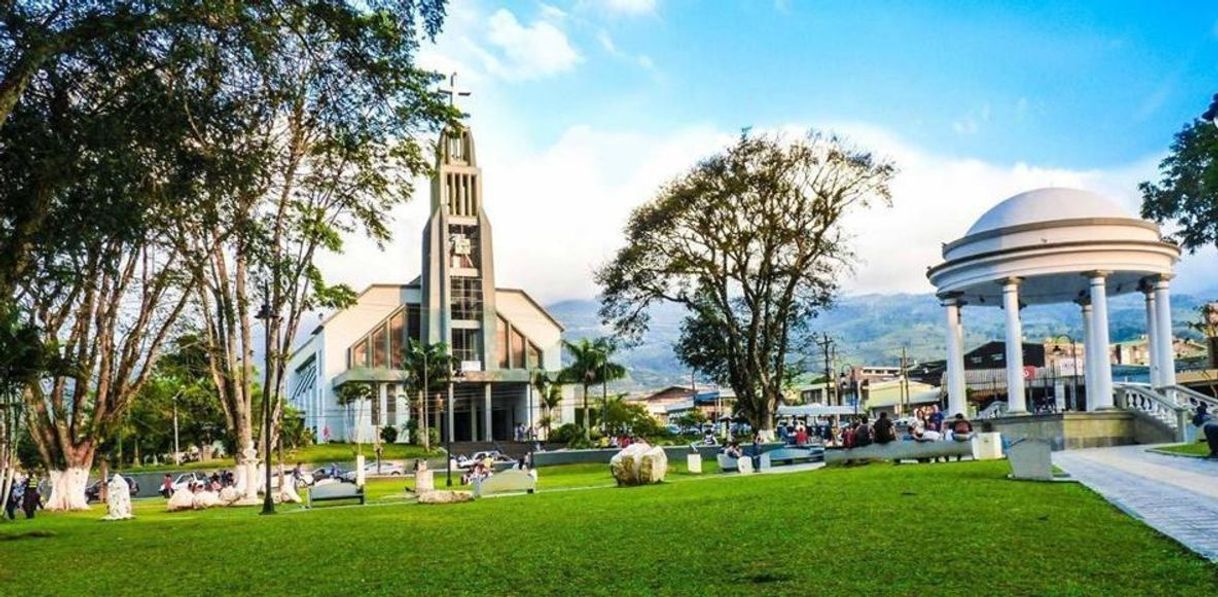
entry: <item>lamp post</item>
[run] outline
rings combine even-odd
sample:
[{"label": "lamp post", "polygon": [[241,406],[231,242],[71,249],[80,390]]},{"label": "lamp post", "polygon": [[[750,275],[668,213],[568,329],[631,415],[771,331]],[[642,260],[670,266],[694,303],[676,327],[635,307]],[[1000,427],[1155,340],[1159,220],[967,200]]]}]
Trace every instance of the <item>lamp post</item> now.
[{"label": "lamp post", "polygon": [[172,400],[173,408],[174,443],[174,460],[175,466],[180,466],[179,432],[178,411],[178,397],[181,392],[175,392]]},{"label": "lamp post", "polygon": [[[1071,355],[1073,362],[1073,370],[1071,378],[1071,401],[1074,403],[1073,410],[1077,410],[1078,402],[1078,364],[1077,345],[1075,340],[1072,336],[1067,334],[1062,336],[1071,343]],[[1060,345],[1054,348],[1054,354],[1059,355],[1062,353]]]},{"label": "lamp post", "polygon": [[269,295],[264,285],[264,301],[255,318],[263,322],[265,341],[265,366],[263,394],[262,398],[263,404],[264,461],[265,479],[263,508],[260,514],[267,515],[275,513],[271,489],[272,472],[271,467],[271,395],[272,359],[271,352],[273,348],[271,334],[272,321],[277,320],[278,316],[267,301]]},{"label": "lamp post", "polygon": [[[451,446],[454,429],[450,426],[447,430],[445,438],[446,444],[446,487],[452,487],[452,451]],[[463,377],[463,372],[459,365],[450,373],[449,380],[449,390],[447,396],[447,404],[448,412],[452,414],[453,404],[453,386],[456,379]]]}]

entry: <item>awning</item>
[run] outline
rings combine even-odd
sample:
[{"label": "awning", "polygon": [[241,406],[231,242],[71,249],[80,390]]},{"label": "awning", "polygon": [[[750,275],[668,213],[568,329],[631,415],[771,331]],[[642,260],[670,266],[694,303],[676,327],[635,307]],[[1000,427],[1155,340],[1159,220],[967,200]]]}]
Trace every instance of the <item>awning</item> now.
[{"label": "awning", "polygon": [[777,408],[777,416],[810,416],[817,417],[853,415],[856,414],[855,408],[850,406],[829,406],[818,404],[811,404],[807,405],[782,405]]}]

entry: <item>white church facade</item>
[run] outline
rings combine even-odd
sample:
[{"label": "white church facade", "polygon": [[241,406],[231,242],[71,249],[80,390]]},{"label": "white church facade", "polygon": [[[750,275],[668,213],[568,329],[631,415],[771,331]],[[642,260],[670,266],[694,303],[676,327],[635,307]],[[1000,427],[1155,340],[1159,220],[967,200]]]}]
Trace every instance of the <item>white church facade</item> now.
[{"label": "white church facade", "polygon": [[[409,337],[430,344],[445,342],[461,367],[449,389],[427,397],[428,427],[439,430],[441,438],[459,442],[513,440],[521,426],[541,431],[543,408],[529,380],[538,369],[553,373],[560,369],[563,326],[523,290],[495,286],[492,231],[483,207],[482,172],[478,165],[471,131],[466,127],[447,129],[441,134],[431,192],[431,215],[423,233],[422,274],[407,284],[375,284],[363,291],[353,305],[326,318],[290,356],[286,389],[289,402],[304,414],[306,427],[312,429],[319,441],[370,441],[385,425],[399,429],[399,441],[407,441],[406,429],[414,413],[402,383],[401,354]],[[337,399],[341,386],[351,383],[369,384],[373,389],[371,404],[342,406]],[[550,415],[554,427],[573,420],[573,401],[567,397]]]}]

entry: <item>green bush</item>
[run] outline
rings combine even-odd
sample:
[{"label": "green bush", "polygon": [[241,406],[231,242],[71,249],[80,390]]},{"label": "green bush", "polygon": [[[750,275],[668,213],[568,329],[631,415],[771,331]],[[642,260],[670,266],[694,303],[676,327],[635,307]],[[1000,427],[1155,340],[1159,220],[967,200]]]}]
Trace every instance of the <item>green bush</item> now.
[{"label": "green bush", "polygon": [[394,427],[390,425],[387,425],[380,430],[380,435],[382,442],[390,444],[395,443],[398,437],[398,430]]},{"label": "green bush", "polygon": [[577,439],[583,440],[583,429],[579,426],[573,423],[567,423],[559,427],[553,429],[549,437],[549,442],[568,444]]}]

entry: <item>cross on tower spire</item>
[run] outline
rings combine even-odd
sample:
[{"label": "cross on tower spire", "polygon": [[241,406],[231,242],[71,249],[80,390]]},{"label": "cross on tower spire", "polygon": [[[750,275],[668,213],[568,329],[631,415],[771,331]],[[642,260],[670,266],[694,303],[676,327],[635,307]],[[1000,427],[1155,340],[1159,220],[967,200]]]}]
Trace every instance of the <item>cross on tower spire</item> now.
[{"label": "cross on tower spire", "polygon": [[467,97],[471,95],[471,91],[458,91],[456,84],[457,73],[455,72],[449,76],[449,85],[447,89],[443,88],[440,89],[440,93],[444,94],[449,96],[450,107],[456,108],[456,100],[458,96],[463,97]]}]

